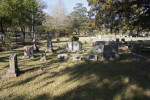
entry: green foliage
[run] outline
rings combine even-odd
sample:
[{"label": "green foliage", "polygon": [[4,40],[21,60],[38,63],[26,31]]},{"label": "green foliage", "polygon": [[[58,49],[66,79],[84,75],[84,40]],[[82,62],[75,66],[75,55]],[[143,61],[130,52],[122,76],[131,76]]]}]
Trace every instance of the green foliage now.
[{"label": "green foliage", "polygon": [[70,36],[69,39],[71,41],[78,41],[79,39],[79,37],[75,36]]}]

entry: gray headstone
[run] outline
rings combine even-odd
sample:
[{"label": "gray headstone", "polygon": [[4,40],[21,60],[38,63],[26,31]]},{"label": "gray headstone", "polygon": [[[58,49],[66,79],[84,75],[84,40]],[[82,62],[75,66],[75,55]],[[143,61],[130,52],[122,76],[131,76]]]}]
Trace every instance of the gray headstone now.
[{"label": "gray headstone", "polygon": [[119,58],[118,50],[118,46],[116,45],[105,45],[104,48],[103,57],[105,58],[109,58],[107,59],[112,58]]},{"label": "gray headstone", "polygon": [[34,58],[34,56],[33,47],[31,46],[27,46],[25,47],[24,48],[24,58]]},{"label": "gray headstone", "polygon": [[68,59],[68,55],[66,54],[58,54],[57,56],[58,60],[67,60]]},{"label": "gray headstone", "polygon": [[46,61],[46,53],[42,53],[40,61]]},{"label": "gray headstone", "polygon": [[60,41],[60,39],[57,39],[58,44]]},{"label": "gray headstone", "polygon": [[48,34],[47,37],[47,47],[45,51],[46,52],[53,52],[53,48],[51,38],[51,34]]},{"label": "gray headstone", "polygon": [[6,77],[17,77],[18,73],[19,75],[19,70],[17,62],[17,54],[12,54],[11,56],[10,54],[9,60],[9,64],[10,68],[8,70],[6,74]]},{"label": "gray headstone", "polygon": [[93,45],[95,46],[93,51],[96,52],[102,53],[104,49],[104,45],[108,45],[109,43],[105,41],[95,41],[97,42]]},{"label": "gray headstone", "polygon": [[81,60],[81,56],[73,56],[73,60]]},{"label": "gray headstone", "polygon": [[86,57],[87,60],[97,60],[97,55],[95,54],[87,54]]},{"label": "gray headstone", "polygon": [[82,50],[82,45],[80,41],[74,41],[72,42],[67,42],[67,44],[66,51],[69,52],[78,52]]}]

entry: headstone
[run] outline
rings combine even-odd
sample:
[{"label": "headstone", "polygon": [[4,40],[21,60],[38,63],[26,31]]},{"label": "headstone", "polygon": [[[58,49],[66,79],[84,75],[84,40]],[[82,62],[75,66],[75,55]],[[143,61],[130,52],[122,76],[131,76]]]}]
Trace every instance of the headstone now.
[{"label": "headstone", "polygon": [[46,61],[46,53],[42,53],[40,61]]},{"label": "headstone", "polygon": [[81,60],[81,56],[73,56],[73,60]]},{"label": "headstone", "polygon": [[95,46],[93,51],[95,52],[99,52],[99,53],[103,52],[104,48],[104,45],[108,45],[109,43],[105,41],[96,41],[94,45]]},{"label": "headstone", "polygon": [[37,40],[36,42],[36,39],[33,39],[33,47],[34,51],[37,51],[38,53],[39,50],[36,44]]},{"label": "headstone", "polygon": [[19,74],[19,70],[17,62],[17,54],[12,54],[11,56],[10,54],[9,60],[9,64],[10,68],[8,70],[6,74],[6,77],[17,77]]},{"label": "headstone", "polygon": [[120,40],[123,42],[125,42],[125,39],[123,38]]},{"label": "headstone", "polygon": [[97,60],[97,55],[95,54],[87,54],[86,57],[87,60]]},{"label": "headstone", "polygon": [[51,38],[52,35],[48,33],[47,36],[47,47],[45,51],[46,52],[53,52],[53,48]]},{"label": "headstone", "polygon": [[65,51],[70,52],[78,52],[82,50],[82,45],[80,41],[75,41],[71,42],[67,42],[67,46],[65,50]]},{"label": "headstone", "polygon": [[57,56],[58,60],[67,60],[68,59],[68,55],[66,54],[58,54]]},{"label": "headstone", "polygon": [[120,39],[118,38],[117,37],[116,42],[119,43]]},{"label": "headstone", "polygon": [[132,47],[132,52],[135,53],[141,54],[140,45],[136,44],[135,43]]},{"label": "headstone", "polygon": [[84,41],[85,44],[87,44],[87,41]]},{"label": "headstone", "polygon": [[33,47],[31,46],[27,46],[25,47],[24,48],[24,58],[34,58],[34,56]]},{"label": "headstone", "polygon": [[58,44],[60,41],[60,39],[57,39]]},{"label": "headstone", "polygon": [[111,58],[119,58],[118,50],[118,46],[116,45],[105,45],[104,48],[103,57],[108,59]]}]

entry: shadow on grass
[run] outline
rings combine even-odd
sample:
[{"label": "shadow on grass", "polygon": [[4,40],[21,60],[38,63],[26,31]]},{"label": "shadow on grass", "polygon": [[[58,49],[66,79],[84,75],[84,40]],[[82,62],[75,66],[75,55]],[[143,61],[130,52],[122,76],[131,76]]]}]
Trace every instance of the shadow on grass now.
[{"label": "shadow on grass", "polygon": [[[72,84],[75,82],[80,82],[82,83],[78,86],[66,92],[61,95],[54,97],[52,97],[48,94],[43,94],[36,96],[38,97],[33,98],[33,100],[49,100],[47,99],[56,100],[148,100],[150,99],[150,95],[145,95],[145,91],[150,89],[150,83],[149,85],[150,79],[150,66],[149,68],[150,63],[143,59],[141,59],[134,57],[130,55],[125,54],[121,56],[120,60],[114,60],[94,61],[86,61],[80,64],[77,64],[73,66],[71,66],[61,70],[62,71],[52,73],[50,76],[43,78],[43,81],[48,79],[46,78],[53,78],[57,76],[58,77],[67,74],[71,77],[63,83],[61,84],[68,84],[66,83]],[[36,75],[35,75],[15,84],[10,87],[12,87],[20,85],[25,84],[33,80],[39,76],[45,74],[44,71],[43,73]],[[42,86],[45,87],[52,82],[49,82]],[[62,88],[59,86],[55,88]],[[20,100],[16,98],[15,100]]]}]

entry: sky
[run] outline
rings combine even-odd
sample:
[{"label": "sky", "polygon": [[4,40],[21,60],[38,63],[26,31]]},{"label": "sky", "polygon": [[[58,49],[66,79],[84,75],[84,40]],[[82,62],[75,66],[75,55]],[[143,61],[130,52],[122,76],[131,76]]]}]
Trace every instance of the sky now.
[{"label": "sky", "polygon": [[[63,2],[65,7],[67,11],[67,15],[68,14],[72,12],[74,7],[75,7],[77,3],[82,3],[84,7],[86,7],[88,11],[90,8],[88,5],[88,4],[87,0],[62,0],[62,2]],[[44,11],[50,14],[51,14],[52,7],[53,7],[57,4],[59,0],[40,0],[46,3],[45,4],[47,5],[47,7]]]}]

